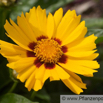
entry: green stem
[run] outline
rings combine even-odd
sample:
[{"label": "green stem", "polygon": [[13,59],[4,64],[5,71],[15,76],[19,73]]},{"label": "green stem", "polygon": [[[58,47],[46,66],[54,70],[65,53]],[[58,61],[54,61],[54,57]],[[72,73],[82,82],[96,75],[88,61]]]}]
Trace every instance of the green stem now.
[{"label": "green stem", "polygon": [[14,82],[14,83],[11,88],[8,92],[8,93],[12,93],[17,85],[18,83],[19,82]]},{"label": "green stem", "polygon": [[33,90],[32,94],[31,95],[31,99],[32,101],[35,97],[36,93],[37,92]]}]

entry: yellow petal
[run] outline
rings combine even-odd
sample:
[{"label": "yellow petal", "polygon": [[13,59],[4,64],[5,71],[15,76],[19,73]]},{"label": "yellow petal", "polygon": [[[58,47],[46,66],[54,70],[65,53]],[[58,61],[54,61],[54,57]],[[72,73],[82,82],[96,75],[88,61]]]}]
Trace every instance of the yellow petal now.
[{"label": "yellow petal", "polygon": [[55,24],[53,15],[50,13],[49,14],[47,20],[47,34],[50,39],[53,35],[55,31]]},{"label": "yellow petal", "polygon": [[15,62],[14,62],[7,64],[8,67],[12,69],[14,69],[18,72],[20,72],[28,68],[33,65],[35,64],[33,64],[35,59],[34,57],[28,57],[30,58],[26,57],[28,58],[23,58]]},{"label": "yellow petal", "polygon": [[75,79],[71,77],[69,79],[79,87],[84,89],[88,89],[86,87],[86,84],[82,82],[79,82]]},{"label": "yellow petal", "polygon": [[33,72],[27,80],[25,84],[25,86],[28,90],[29,91],[33,88],[36,80],[35,77],[35,73]]},{"label": "yellow petal", "polygon": [[70,51],[66,52],[66,55],[74,57],[84,57],[92,55],[93,53],[97,51],[98,50],[95,50],[91,51]]},{"label": "yellow petal", "polygon": [[0,40],[0,48],[1,48],[0,52],[4,57],[11,56],[16,56],[17,55],[21,57],[26,57],[26,50],[18,46],[4,41]]},{"label": "yellow petal", "polygon": [[41,81],[36,79],[33,89],[36,91],[40,90],[42,88],[43,84]]},{"label": "yellow petal", "polygon": [[51,69],[50,72],[51,76],[50,77],[50,81],[59,80],[60,80],[60,75],[59,77],[58,73],[55,68],[53,69]]},{"label": "yellow petal", "polygon": [[68,60],[67,60],[66,64],[60,63],[59,62],[60,66],[61,66],[66,69],[75,73],[83,75],[93,75],[94,72],[98,72],[97,71],[88,67],[83,66],[79,65],[74,65],[74,63]]},{"label": "yellow petal", "polygon": [[[46,9],[42,10],[39,5],[37,8],[37,10],[34,6],[31,10],[30,8],[30,12],[26,14],[26,17],[28,21],[31,25],[35,34],[35,36],[46,35],[46,30],[47,32],[46,27],[47,29],[47,23],[46,10],[44,10]],[[39,29],[40,32],[42,32],[42,34],[40,33],[41,34],[36,35],[38,34],[36,33]],[[35,29],[35,30],[34,31],[34,29]]]},{"label": "yellow petal", "polygon": [[88,60],[92,60],[96,59],[99,55],[99,53],[95,53],[89,56],[80,58],[81,59]]},{"label": "yellow petal", "polygon": [[[56,36],[56,38],[58,38],[63,41],[64,40],[68,37],[68,36],[78,25],[80,21],[81,17],[80,15],[75,17],[75,11],[72,11],[68,17],[67,16],[66,19],[65,16],[64,16],[65,20],[63,19],[62,19],[60,24],[57,29]],[[63,25],[62,23],[63,21]],[[62,24],[62,25],[61,26],[61,24]]]},{"label": "yellow petal", "polygon": [[91,68],[92,69],[96,69],[100,68],[100,66],[97,61],[85,60],[70,60],[69,58],[68,62],[71,63],[72,61],[73,64],[82,66]]},{"label": "yellow petal", "polygon": [[[57,74],[58,75],[60,79],[66,79],[70,77],[70,76],[65,70],[60,67],[61,66],[56,65],[56,67],[54,69],[56,70]],[[55,74],[54,73],[54,75],[55,75]]]},{"label": "yellow petal", "polygon": [[73,57],[69,56],[69,59],[78,60],[93,60],[99,56],[99,53],[94,53],[90,55],[85,57]]},{"label": "yellow petal", "polygon": [[42,79],[44,75],[45,69],[44,65],[41,65],[37,70],[36,75],[35,73],[35,78],[39,80],[43,80]]},{"label": "yellow petal", "polygon": [[31,22],[31,25],[39,29],[38,18],[37,20],[36,8],[34,6],[31,10],[30,8],[30,12],[26,14],[26,17],[29,22],[30,24]]},{"label": "yellow petal", "polygon": [[56,27],[58,26],[62,18],[63,14],[63,10],[64,9],[60,8],[54,13],[54,19]]},{"label": "yellow petal", "polygon": [[70,48],[69,49],[70,52],[75,51],[82,51],[95,49],[96,47],[95,40],[97,39],[96,35],[95,37],[93,33],[92,35],[91,35],[87,37],[77,45],[74,46]]},{"label": "yellow petal", "polygon": [[[86,33],[87,32],[87,28],[85,26],[85,21],[82,21],[74,30],[74,31],[69,34],[67,38],[63,41],[62,45],[65,45],[70,43],[74,41],[75,43],[75,41],[73,40],[78,39],[78,36],[79,38],[82,34],[82,38]],[[84,29],[85,29],[85,30],[84,31]]]},{"label": "yellow petal", "polygon": [[28,80],[29,76],[33,73],[34,70],[35,72],[36,67],[35,66],[31,66],[31,67],[24,70],[19,73],[17,77],[21,82],[24,82],[27,78]]},{"label": "yellow petal", "polygon": [[82,80],[79,76],[72,72],[66,69],[65,70],[70,76],[71,77],[75,79],[76,81],[81,82],[82,82]]},{"label": "yellow petal", "polygon": [[[17,23],[19,26],[18,28],[16,25],[12,25],[15,26],[15,28],[17,29],[18,32],[19,32],[21,36],[23,36],[25,38],[25,41],[27,37],[30,40],[30,42],[36,41],[36,38],[34,33],[28,21],[26,19],[23,13],[21,14],[21,17],[20,17],[19,16],[17,17]],[[22,29],[20,30],[20,29]],[[21,32],[23,32],[21,33]],[[22,31],[21,30],[22,30]]]},{"label": "yellow petal", "polygon": [[33,73],[32,71],[32,73],[29,77],[26,82],[25,87],[27,87],[30,92],[31,89],[35,89],[33,90],[37,91],[42,88],[43,84],[43,82],[42,81],[35,78],[36,74],[38,70],[38,69],[37,67],[34,71]]},{"label": "yellow petal", "polygon": [[36,8],[34,6],[32,9],[31,8],[29,13],[26,13],[26,18],[30,25],[34,33],[36,38],[41,36],[42,33],[42,35],[44,34],[40,31],[39,26],[38,20],[37,17]]},{"label": "yellow petal", "polygon": [[14,62],[15,62],[21,59],[23,57],[16,55],[18,56],[6,56],[7,59],[9,63]]},{"label": "yellow petal", "polygon": [[77,16],[73,21],[72,20],[64,32],[63,36],[62,36],[61,40],[65,40],[68,36],[68,35],[72,33],[79,24],[81,19],[81,15]]},{"label": "yellow petal", "polygon": [[50,73],[50,69],[46,69],[44,73],[44,75],[42,79],[43,84],[48,78],[49,78],[51,74]]},{"label": "yellow petal", "polygon": [[69,88],[70,88],[70,90],[77,94],[79,94],[84,91],[79,87],[70,79],[64,79],[66,80],[62,80],[65,85]]},{"label": "yellow petal", "polygon": [[[65,45],[67,48],[68,46],[68,50],[69,49],[77,45],[83,41],[84,40],[84,36],[83,38],[77,39],[74,41],[70,43]],[[64,46],[64,45],[63,44],[63,46]]]},{"label": "yellow petal", "polygon": [[56,34],[56,38],[62,38],[64,32],[67,27],[73,19],[74,17],[75,19],[76,14],[75,10],[72,11],[68,10],[62,19],[60,24],[58,26]]},{"label": "yellow petal", "polygon": [[[12,26],[11,26],[7,20],[6,19],[6,24],[4,26],[5,30],[8,32],[7,36],[9,37],[16,43],[20,46],[25,49],[30,50],[28,47],[29,43],[27,40],[26,42],[24,38],[21,37],[23,36],[20,36],[18,31]],[[8,34],[9,34],[9,35],[8,36]]]},{"label": "yellow petal", "polygon": [[38,24],[40,31],[44,32],[45,35],[46,33],[47,23],[46,10],[44,9],[43,11],[39,5],[37,8],[36,14],[37,13]]}]

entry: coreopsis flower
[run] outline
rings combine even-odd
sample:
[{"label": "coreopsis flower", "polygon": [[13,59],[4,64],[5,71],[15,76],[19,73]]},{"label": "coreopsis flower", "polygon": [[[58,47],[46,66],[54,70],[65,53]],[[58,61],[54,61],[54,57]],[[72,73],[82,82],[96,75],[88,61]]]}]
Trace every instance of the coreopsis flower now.
[{"label": "coreopsis flower", "polygon": [[56,11],[53,16],[50,12],[47,17],[46,15],[46,11],[44,8],[43,11],[39,5],[37,8],[33,7],[30,11],[30,12],[25,14],[25,16],[22,12],[21,16],[17,16],[17,24],[15,24],[10,18],[10,23],[6,20],[4,27],[7,32],[6,35],[12,39],[16,44],[13,44],[0,40],[0,49],[1,47],[0,53],[5,57],[6,57],[9,63],[7,65],[9,68],[14,69],[18,73],[17,77],[21,82],[25,82],[25,87],[30,91],[32,88],[36,91],[40,90],[43,86],[44,83],[49,77],[50,81],[60,80],[72,91],[77,94],[79,94],[84,91],[81,89],[86,89],[86,84],[82,82],[81,78],[76,74],[92,77],[94,72],[98,71],[94,69],[100,68],[99,67],[98,61],[94,60],[99,54],[98,53],[94,53],[96,48],[95,40],[98,38],[93,34],[87,37],[85,37],[86,31],[87,33],[87,29],[85,26],[85,21],[80,22],[81,18],[81,15],[77,16],[75,10],[71,11],[69,9],[63,17],[63,9],[61,8]]}]

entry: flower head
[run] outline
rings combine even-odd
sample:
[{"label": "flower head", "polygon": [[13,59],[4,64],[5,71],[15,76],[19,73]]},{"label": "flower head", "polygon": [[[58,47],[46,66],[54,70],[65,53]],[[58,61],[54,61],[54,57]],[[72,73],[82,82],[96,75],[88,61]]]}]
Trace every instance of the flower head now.
[{"label": "flower head", "polygon": [[25,87],[27,87],[29,91],[33,88],[36,92],[37,91],[42,88],[42,87],[44,83],[49,77],[50,81],[58,80],[62,80],[65,85],[72,91],[77,94],[79,94],[84,91],[81,88],[86,89],[86,84],[83,83],[81,79],[77,74],[78,74],[86,76],[93,76],[93,73],[98,71],[94,69],[100,68],[99,67],[99,65],[96,60],[94,60],[98,55],[98,53],[94,53],[96,48],[96,44],[94,43],[97,38],[94,34],[91,35],[87,37],[85,37],[86,31],[87,33],[87,29],[85,26],[85,20],[80,23],[81,15],[77,16],[75,10],[71,11],[69,9],[63,18],[63,9],[61,8],[56,11],[53,16],[50,12],[47,17],[46,14],[46,10],[44,9],[42,10],[39,5],[37,8],[33,7],[30,11],[30,12],[25,14],[25,16],[22,12],[21,17],[19,15],[17,18],[17,26],[10,18],[10,24],[7,20],[4,26],[4,27],[7,32],[7,36],[11,38],[17,45],[13,44],[0,40],[0,48],[1,48],[0,52],[3,56],[7,58],[8,62],[7,66],[15,70],[18,74],[17,78],[20,79],[21,82],[25,82]]}]

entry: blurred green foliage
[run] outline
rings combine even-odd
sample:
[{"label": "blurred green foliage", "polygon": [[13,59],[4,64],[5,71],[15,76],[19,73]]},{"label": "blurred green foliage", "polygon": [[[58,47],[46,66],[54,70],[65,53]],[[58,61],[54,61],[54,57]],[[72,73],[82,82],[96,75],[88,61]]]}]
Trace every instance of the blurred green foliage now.
[{"label": "blurred green foliage", "polygon": [[[12,78],[10,75],[9,71],[10,71],[8,67],[6,67],[7,61],[7,60],[0,55],[0,103],[38,103],[60,103],[59,98],[61,94],[72,94],[72,92],[60,81],[49,82],[49,80],[48,79],[44,85],[43,89],[37,92],[36,91],[35,98],[33,98],[31,97],[33,90],[29,92],[28,91],[24,86],[24,83],[19,82],[16,86],[18,87],[12,91],[14,92],[12,93],[10,93],[10,89],[12,86],[15,80],[12,80]],[[15,23],[18,15],[19,17],[23,11],[23,13],[30,11],[28,10],[34,6],[38,7],[36,6],[40,5],[41,7],[46,9],[47,13],[52,12],[52,13],[57,9],[60,7],[62,7],[69,3],[73,1],[74,0],[17,0],[17,2],[9,6],[1,6],[0,9],[0,39],[10,42],[12,42],[10,38],[8,38],[5,34],[4,25],[7,18],[8,21],[10,17]],[[81,18],[86,21],[86,25],[88,29],[88,31],[87,36],[93,34],[97,36],[98,38],[96,41],[98,48],[97,48],[100,55],[97,59],[101,65],[101,66],[98,73],[95,73],[94,77],[92,78],[87,78],[83,77],[83,79],[85,82],[89,80],[91,80],[91,84],[89,86],[88,84],[88,89],[84,91],[84,94],[93,94],[95,89],[96,88],[98,87],[96,83],[94,86],[95,81],[99,81],[99,86],[102,85],[103,79],[103,18],[98,19],[94,18],[89,19],[85,19]],[[96,91],[94,92],[98,94],[102,92],[103,92],[102,90],[101,92],[99,87],[98,91]],[[92,84],[93,82],[93,86]]]},{"label": "blurred green foliage", "polygon": [[37,102],[33,102],[28,99],[25,98],[25,97],[12,93],[8,93],[4,95],[1,100],[0,103],[39,103]]}]

